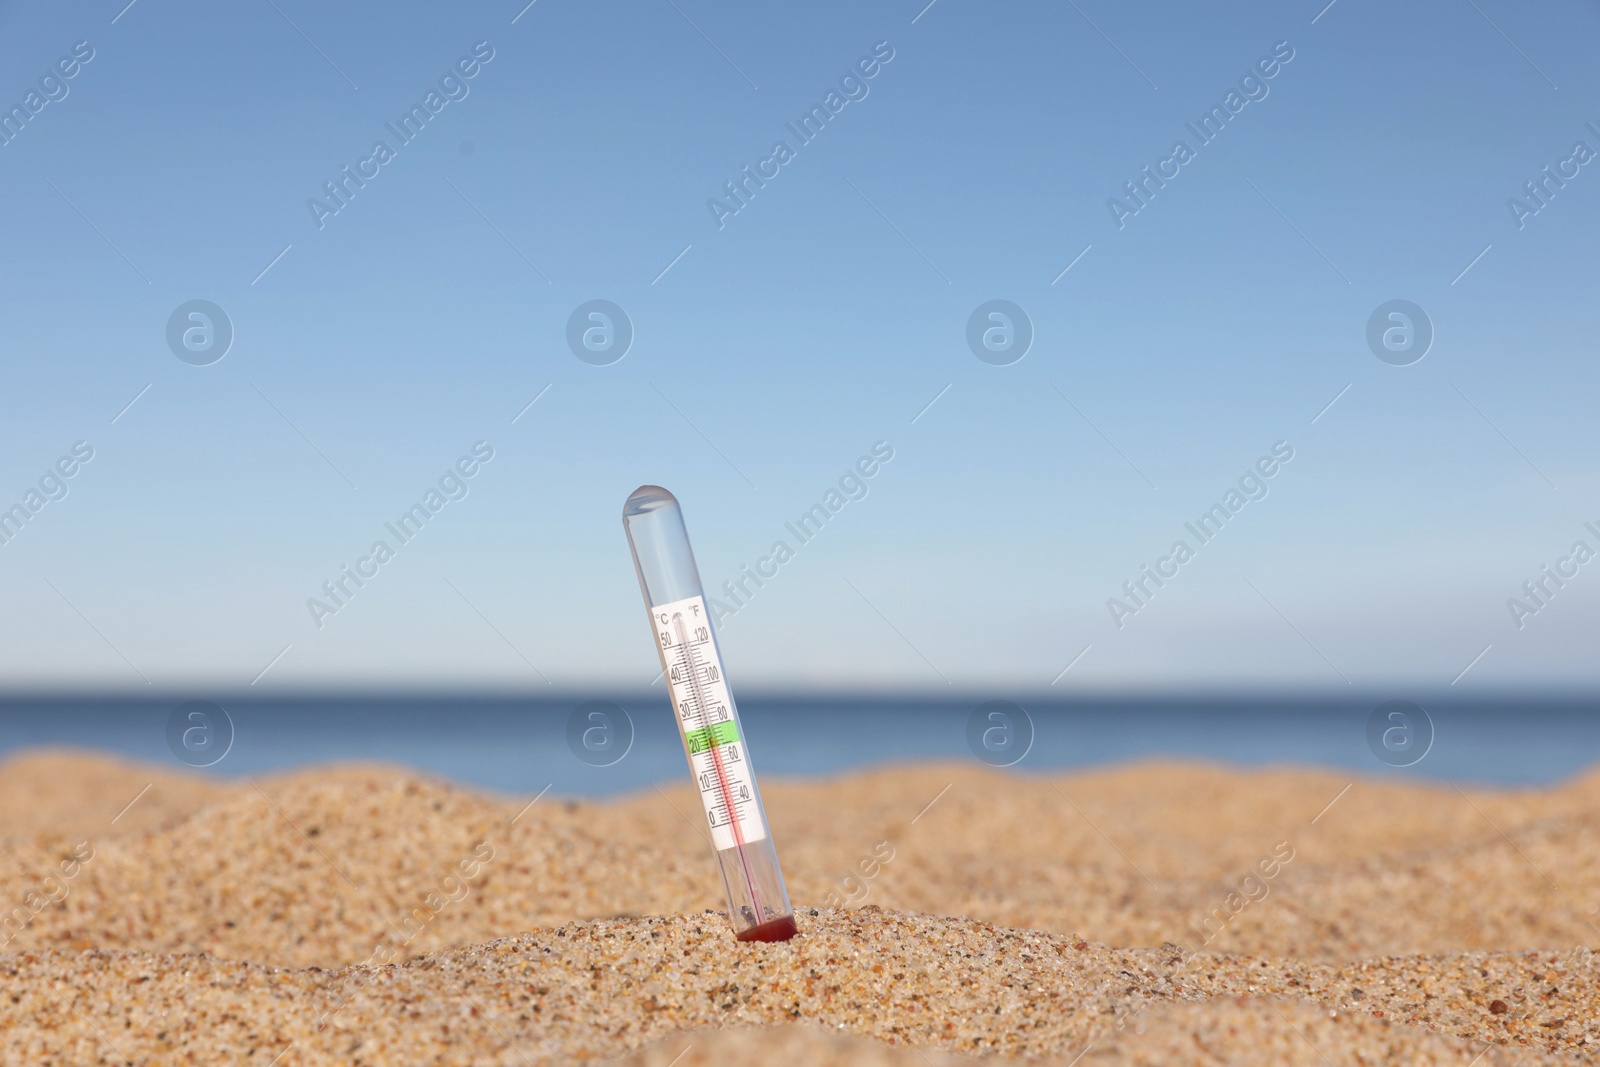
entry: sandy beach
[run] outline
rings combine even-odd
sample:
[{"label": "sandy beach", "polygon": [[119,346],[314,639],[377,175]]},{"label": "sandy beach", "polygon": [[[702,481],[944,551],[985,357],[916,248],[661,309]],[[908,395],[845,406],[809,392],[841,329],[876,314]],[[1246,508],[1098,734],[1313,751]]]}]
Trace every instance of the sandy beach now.
[{"label": "sandy beach", "polygon": [[738,945],[728,932],[708,847],[686,782],[603,803],[491,795],[395,767],[347,766],[227,783],[70,751],[39,751],[0,764],[5,846],[0,1047],[5,1063],[554,1064],[579,1060],[659,1067],[730,1062],[900,1064],[971,1062],[972,1055],[1053,1063],[1517,1064],[1587,1062],[1600,1034],[1600,899],[1599,774],[1535,792],[1424,786],[1311,770],[1145,764],[1071,775],[1008,775],[956,764],[887,768],[826,781],[765,781],[766,802],[801,932],[783,945]]}]

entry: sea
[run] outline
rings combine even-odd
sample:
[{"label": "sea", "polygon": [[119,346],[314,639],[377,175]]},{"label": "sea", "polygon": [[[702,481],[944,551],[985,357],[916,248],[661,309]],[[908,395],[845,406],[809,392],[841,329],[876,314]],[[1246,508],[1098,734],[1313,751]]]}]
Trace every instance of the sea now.
[{"label": "sea", "polygon": [[[1292,766],[1329,768],[1354,775],[1521,787],[1552,784],[1600,764],[1600,696],[1481,697],[1435,694],[1400,700],[1384,697],[1223,695],[1142,697],[968,696],[909,694],[807,695],[755,693],[738,701],[745,755],[762,777],[820,778],[891,765],[946,760],[1026,775],[1175,758],[1240,767]],[[615,796],[686,779],[685,756],[672,709],[660,688],[649,692],[563,695],[337,694],[133,697],[50,694],[0,696],[0,759],[39,746],[76,746],[230,779],[349,761],[397,763],[488,790],[520,795]]]}]

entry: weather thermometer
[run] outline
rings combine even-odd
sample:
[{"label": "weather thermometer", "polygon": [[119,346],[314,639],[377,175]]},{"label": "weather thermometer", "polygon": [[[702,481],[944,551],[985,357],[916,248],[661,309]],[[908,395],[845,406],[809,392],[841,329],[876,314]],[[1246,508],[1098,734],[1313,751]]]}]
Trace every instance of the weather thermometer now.
[{"label": "weather thermometer", "polygon": [[667,489],[648,485],[638,488],[625,502],[623,521],[694,783],[699,794],[729,903],[729,916],[739,941],[782,941],[795,935],[796,926],[750,761],[749,753],[722,664],[679,503]]}]

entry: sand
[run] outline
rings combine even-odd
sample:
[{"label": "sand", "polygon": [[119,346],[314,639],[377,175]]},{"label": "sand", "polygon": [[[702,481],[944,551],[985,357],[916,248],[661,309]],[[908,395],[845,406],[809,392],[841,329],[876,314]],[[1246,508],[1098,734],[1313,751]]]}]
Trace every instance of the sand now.
[{"label": "sand", "polygon": [[1061,1063],[1523,1064],[1589,1062],[1600,1034],[1600,835],[1600,774],[1540,792],[1458,789],[1289,769],[1255,772],[1185,764],[1141,765],[1071,776],[1013,776],[965,765],[890,768],[824,782],[764,782],[768,810],[802,932],[783,945],[740,945],[729,935],[709,851],[686,782],[603,804],[489,795],[397,768],[360,765],[225,784],[78,752],[30,753],[0,765],[1,899],[13,911],[0,929],[0,1060],[7,1063],[552,1064],[578,1061],[683,1067],[704,1063],[949,1064],[983,1058]]}]

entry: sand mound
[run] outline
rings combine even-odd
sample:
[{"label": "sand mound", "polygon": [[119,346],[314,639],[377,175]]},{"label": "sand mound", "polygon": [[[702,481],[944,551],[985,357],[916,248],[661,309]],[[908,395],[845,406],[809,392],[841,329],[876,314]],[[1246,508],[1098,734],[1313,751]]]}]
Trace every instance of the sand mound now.
[{"label": "sand mound", "polygon": [[[1328,1067],[1336,1065],[1410,1064],[1431,1067],[1523,1067],[1574,1062],[1566,1055],[1480,1044],[1358,1014],[1336,1012],[1301,1003],[1255,998],[1235,998],[1191,1004],[1153,1006],[1125,1029],[1086,1046],[1080,1053],[1048,1056],[1026,1061],[1039,1067],[1109,1067],[1215,1067],[1220,1064],[1265,1062],[1284,1067]],[[612,1062],[608,1067],[720,1067],[732,1063],[806,1064],[810,1067],[972,1067],[973,1057],[927,1049],[890,1046],[816,1025],[798,1024],[779,1027],[693,1032],[668,1039]]]},{"label": "sand mound", "polygon": [[[779,945],[739,945],[728,938],[720,915],[579,923],[373,968],[279,970],[207,957],[94,952],[0,955],[0,973],[16,995],[0,1006],[0,1037],[8,1062],[241,1061],[328,1064],[562,1063],[643,1049],[631,1062],[650,1063],[704,1041],[702,1057],[726,1043],[755,1050],[758,1062],[778,1062],[784,1046],[854,1064],[884,1061],[886,1048],[1070,1060],[1088,1050],[1102,1062],[1202,1062],[1229,1050],[1257,1062],[1310,1062],[1302,1048],[1364,1053],[1466,1063],[1493,1042],[1571,1057],[1598,1038],[1600,958],[1591,953],[1432,957],[1336,967],[1157,950],[1114,949],[1057,935],[870,909],[805,913],[802,935]],[[778,1026],[786,1030],[739,1031],[702,1038],[706,1030]],[[835,1035],[873,1039],[877,1048],[838,1042]],[[1538,1062],[1527,1054],[1497,1062]]]},{"label": "sand mound", "polygon": [[150,830],[193,814],[202,805],[229,793],[232,788],[195,775],[181,775],[86,751],[62,749],[34,750],[0,763],[0,833],[6,840],[38,834],[81,838],[105,833],[109,826],[122,833]]},{"label": "sand mound", "polygon": [[[1306,771],[1241,772],[1165,764],[1044,780],[951,766],[879,770],[825,783],[770,782],[766,799],[794,901],[811,906],[868,904],[1064,933],[1122,946],[1163,945],[1330,961],[1441,951],[1560,949],[1599,943],[1600,843],[1591,814],[1600,803],[1594,777],[1545,793],[1491,793],[1375,782]],[[0,900],[20,900],[79,849],[93,850],[64,895],[12,935],[10,948],[114,948],[199,953],[287,966],[331,966],[369,960],[380,945],[410,956],[584,918],[697,912],[721,906],[721,894],[688,786],[670,786],[609,804],[497,798],[392,768],[337,768],[227,785],[91,759],[52,754],[0,764],[0,825],[26,829],[3,840],[15,861],[0,870]]]},{"label": "sand mound", "polygon": [[16,997],[0,1007],[4,1062],[215,1062],[346,1063],[552,1063],[584,1058],[685,1067],[710,1058],[861,1064],[977,1054],[1104,1062],[1473,1063],[1561,1062],[1600,1041],[1596,988],[1600,901],[1600,776],[1545,791],[1501,792],[1411,785],[1299,770],[1248,772],[1166,763],[1046,779],[957,766],[894,767],[823,782],[766,782],[767,805],[803,933],[787,946],[738,946],[729,937],[696,803],[685,784],[602,804],[486,795],[393,767],[334,767],[245,782],[220,782],[78,754],[51,751],[0,763],[0,901],[0,967]]}]

